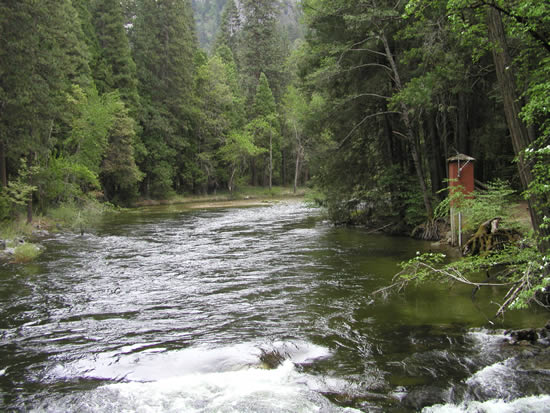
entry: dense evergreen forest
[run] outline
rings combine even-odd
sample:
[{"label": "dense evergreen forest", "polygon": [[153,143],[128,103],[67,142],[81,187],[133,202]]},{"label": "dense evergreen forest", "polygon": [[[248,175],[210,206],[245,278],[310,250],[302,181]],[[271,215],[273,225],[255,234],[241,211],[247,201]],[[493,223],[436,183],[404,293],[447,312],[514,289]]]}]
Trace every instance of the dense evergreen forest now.
[{"label": "dense evergreen forest", "polygon": [[[433,219],[435,206],[445,196],[446,158],[462,152],[476,158],[476,177],[483,184],[498,178],[527,193],[535,229],[544,236],[547,226],[550,138],[550,3],[533,0],[443,0],[439,1],[305,0],[299,3],[273,0],[54,0],[1,0],[0,9],[0,215],[7,219],[25,208],[30,216],[57,205],[95,199],[125,205],[141,198],[164,198],[176,194],[202,194],[249,185],[261,186],[310,184],[318,189],[334,220],[345,222],[399,222],[405,230]],[[303,26],[289,28],[299,13]]]},{"label": "dense evergreen forest", "polygon": [[[222,17],[226,4],[229,0],[192,0],[192,7],[194,11],[195,17],[197,36],[200,47],[210,52],[216,39],[217,33],[222,21]],[[278,15],[279,24],[281,25],[282,35],[287,37],[291,43],[299,38],[303,38],[304,34],[303,27],[299,21],[300,13],[299,5],[297,0],[280,0],[280,9]]]}]

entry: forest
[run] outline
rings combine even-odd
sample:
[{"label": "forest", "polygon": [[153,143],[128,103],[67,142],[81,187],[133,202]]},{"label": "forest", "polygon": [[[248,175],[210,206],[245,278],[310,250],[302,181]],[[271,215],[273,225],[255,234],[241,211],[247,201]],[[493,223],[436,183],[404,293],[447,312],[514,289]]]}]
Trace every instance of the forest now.
[{"label": "forest", "polygon": [[79,205],[93,201],[129,206],[137,199],[165,199],[177,194],[203,194],[234,190],[240,186],[309,186],[318,191],[317,200],[326,206],[334,222],[378,225],[393,221],[402,233],[424,223],[426,238],[431,238],[430,222],[435,222],[437,206],[446,196],[446,160],[460,152],[476,158],[476,179],[482,187],[498,179],[523,195],[529,203],[532,223],[542,249],[547,247],[550,137],[550,4],[534,0],[447,0],[435,1],[325,0],[281,1],[97,0],[1,0],[0,9],[0,219],[10,219],[25,210],[30,222],[32,215],[60,205]]}]

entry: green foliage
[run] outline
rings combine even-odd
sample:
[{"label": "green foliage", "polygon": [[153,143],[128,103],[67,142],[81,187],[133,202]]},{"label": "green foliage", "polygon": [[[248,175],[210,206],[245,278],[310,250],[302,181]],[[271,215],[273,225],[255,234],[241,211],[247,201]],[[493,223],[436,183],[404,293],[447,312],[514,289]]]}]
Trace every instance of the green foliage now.
[{"label": "green foliage", "polygon": [[26,205],[31,198],[34,191],[36,191],[37,187],[29,183],[37,172],[37,168],[36,166],[29,168],[25,159],[20,159],[20,167],[17,179],[9,182],[6,191],[7,198],[13,207]]},{"label": "green foliage", "polygon": [[240,38],[240,34],[242,27],[242,22],[240,13],[234,0],[227,0],[225,4],[220,20],[220,23],[214,46],[217,50],[220,46],[224,46],[230,49],[233,55],[236,55],[239,46]]},{"label": "green foliage", "polygon": [[550,136],[550,56],[542,57],[538,68],[532,72],[534,72],[528,89],[525,94],[528,97],[526,105],[524,106],[520,115],[525,123],[529,125],[539,125],[541,136]]},{"label": "green foliage", "polygon": [[37,245],[30,243],[24,243],[15,247],[14,254],[14,261],[17,263],[27,263],[35,260],[41,253],[41,249]]},{"label": "green foliage", "polygon": [[114,121],[114,113],[121,104],[117,93],[110,93],[100,96],[95,88],[91,88],[84,92],[78,85],[74,85],[72,92],[67,98],[68,101],[73,108],[74,115],[71,125],[71,134],[65,142],[66,151],[70,154],[73,161],[82,165],[97,174],[99,173],[102,159],[108,144],[108,133]]},{"label": "green foliage", "polygon": [[229,175],[227,178],[228,188],[231,193],[235,188],[237,182],[241,179],[249,160],[265,152],[266,150],[255,145],[253,136],[246,130],[244,131],[234,131],[229,134],[224,143],[219,149],[218,153],[221,159],[229,165],[230,169]]},{"label": "green foliage", "polygon": [[284,76],[283,72],[286,49],[276,21],[280,15],[280,3],[276,0],[242,0],[241,5],[244,18],[240,42],[240,64],[243,88],[249,104],[253,101],[261,73],[265,73],[270,82],[271,88],[276,99],[280,98],[284,89]]},{"label": "green foliage", "polygon": [[11,217],[12,207],[11,209],[11,204],[8,197],[3,189],[1,189],[0,192],[0,222],[4,221],[10,218]]},{"label": "green foliage", "polygon": [[134,147],[136,139],[134,120],[129,116],[128,111],[122,102],[118,102],[115,108],[113,123],[109,131],[109,141],[102,162],[100,176],[103,188],[106,196],[111,202],[124,204],[128,203],[137,197],[139,183],[143,179],[144,175],[139,169],[136,163]]},{"label": "green foliage", "polygon": [[[509,290],[500,304],[496,314],[501,315],[508,309],[524,309],[533,304],[549,307],[548,295],[550,294],[550,256],[542,254],[535,248],[517,245],[510,245],[501,251],[492,251],[489,255],[469,256],[449,263],[444,253],[419,253],[414,257],[400,264],[402,269],[399,274],[399,280],[390,288],[397,288],[401,289],[411,282],[420,283],[434,281],[448,283],[460,283],[470,285],[477,288],[500,286]],[[480,280],[480,274],[485,274],[490,275],[491,280]]]},{"label": "green foliage", "polygon": [[84,196],[85,192],[92,190],[97,190],[101,187],[97,174],[84,165],[75,162],[69,158],[59,155],[52,155],[46,167],[41,168],[37,176],[39,197],[44,205],[54,205],[64,202],[71,202],[76,199]]},{"label": "green foliage", "polygon": [[101,219],[104,214],[114,209],[109,203],[100,203],[99,201],[87,198],[70,202],[66,202],[48,210],[48,217],[52,219],[61,226],[75,232],[84,232],[89,230],[95,226]]},{"label": "green foliage", "polygon": [[117,0],[95,0],[92,7],[93,21],[98,50],[93,63],[95,69],[93,73],[96,84],[101,94],[118,91],[122,100],[129,107],[131,114],[136,114],[139,107],[139,98],[137,88],[137,81],[136,66],[132,58],[128,39],[126,33],[121,2]]},{"label": "green foliage", "polygon": [[194,88],[196,43],[191,5],[189,1],[180,1],[158,2],[154,0],[138,0],[137,5],[137,13],[131,33],[131,37],[139,82],[138,90],[141,98],[141,113],[142,139],[146,152],[138,164],[140,170],[146,174],[141,187],[143,193],[148,196],[163,197],[173,192],[176,187],[190,188],[194,185],[189,180],[194,168],[195,142],[193,142],[193,130],[197,104]]},{"label": "green foliage", "polygon": [[65,94],[70,90],[71,84],[78,84],[83,88],[89,87],[91,83],[86,50],[77,13],[69,0],[47,0],[39,2],[28,0],[4,2],[0,5],[0,108],[0,138],[5,143],[7,154],[13,161],[32,152],[40,158],[47,153],[53,142],[54,127],[65,118],[66,112]]},{"label": "green foliage", "polygon": [[266,75],[262,72],[260,75],[259,81],[256,90],[256,94],[254,99],[252,117],[265,117],[274,114],[276,111],[276,106],[274,98]]},{"label": "green foliage", "polygon": [[524,194],[525,198],[533,200],[532,207],[536,209],[542,216],[542,222],[540,226],[539,240],[548,244],[550,241],[550,152],[550,136],[546,136],[540,138],[525,151],[525,156],[532,164],[533,178]]},{"label": "green foliage", "polygon": [[449,216],[451,205],[453,205],[456,213],[461,213],[463,221],[463,230],[467,232],[475,232],[480,224],[494,218],[498,217],[502,218],[502,226],[508,228],[514,228],[514,223],[512,219],[512,202],[517,196],[517,192],[510,188],[508,183],[497,179],[487,184],[487,190],[477,190],[471,195],[465,195],[463,187],[457,186],[447,188],[444,190],[449,192],[449,196],[439,203],[435,210],[435,218],[445,218]]}]

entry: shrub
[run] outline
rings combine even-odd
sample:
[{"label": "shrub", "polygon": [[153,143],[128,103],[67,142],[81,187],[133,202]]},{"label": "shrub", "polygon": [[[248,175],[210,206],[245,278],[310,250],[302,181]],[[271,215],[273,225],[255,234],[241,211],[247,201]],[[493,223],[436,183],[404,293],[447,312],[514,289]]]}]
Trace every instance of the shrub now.
[{"label": "shrub", "polygon": [[41,250],[37,245],[30,243],[24,243],[17,246],[14,251],[14,261],[18,263],[25,263],[30,262],[34,260],[41,254]]}]

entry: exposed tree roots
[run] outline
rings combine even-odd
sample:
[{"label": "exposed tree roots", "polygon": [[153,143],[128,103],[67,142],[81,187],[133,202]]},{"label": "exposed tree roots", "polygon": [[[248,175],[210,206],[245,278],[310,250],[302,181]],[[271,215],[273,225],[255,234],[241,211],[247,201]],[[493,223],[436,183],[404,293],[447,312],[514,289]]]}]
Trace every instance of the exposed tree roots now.
[{"label": "exposed tree roots", "polygon": [[475,234],[468,240],[463,249],[463,255],[480,255],[488,253],[489,251],[501,249],[507,244],[520,239],[520,233],[514,230],[506,229],[500,229],[499,224],[502,218],[496,217],[481,224]]},{"label": "exposed tree roots", "polygon": [[418,226],[412,231],[411,236],[416,239],[424,240],[429,241],[436,241],[441,239],[442,227],[445,225],[443,221],[438,219],[431,219]]}]

